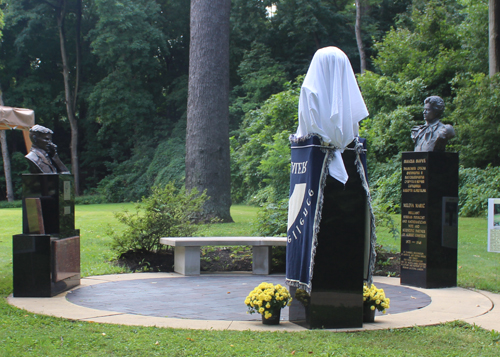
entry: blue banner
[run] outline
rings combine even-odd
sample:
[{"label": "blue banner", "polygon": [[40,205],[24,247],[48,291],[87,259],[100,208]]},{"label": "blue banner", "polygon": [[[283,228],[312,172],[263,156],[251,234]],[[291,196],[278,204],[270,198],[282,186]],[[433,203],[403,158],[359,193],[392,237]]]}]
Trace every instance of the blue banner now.
[{"label": "blue banner", "polygon": [[286,257],[287,261],[286,268],[286,282],[289,286],[293,286],[304,290],[310,293],[312,286],[311,282],[315,255],[323,202],[323,191],[328,173],[328,164],[333,156],[333,149],[322,146],[319,136],[309,136],[298,140],[291,136],[290,140],[292,143],[291,152],[290,195],[289,202],[287,240]]}]

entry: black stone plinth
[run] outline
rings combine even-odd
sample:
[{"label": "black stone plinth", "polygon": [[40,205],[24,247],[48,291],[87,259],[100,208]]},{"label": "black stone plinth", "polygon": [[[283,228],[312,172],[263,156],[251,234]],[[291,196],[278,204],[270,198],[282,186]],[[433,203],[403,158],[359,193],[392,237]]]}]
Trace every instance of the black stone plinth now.
[{"label": "black stone plinth", "polygon": [[14,297],[50,297],[58,294],[80,284],[80,240],[79,236],[65,238],[59,239],[50,235],[34,235],[21,234],[13,236],[13,275]]},{"label": "black stone plinth", "polygon": [[[75,230],[74,217],[74,179],[72,175],[66,174],[23,174],[23,234],[46,234],[62,238],[78,235]],[[33,212],[35,205],[27,204],[26,199],[36,199],[40,201],[41,211],[38,216]],[[31,231],[33,228],[33,217],[41,217],[42,222],[39,226],[44,228],[44,232],[36,231]]]},{"label": "black stone plinth", "polygon": [[440,288],[456,286],[457,276],[458,207],[458,153],[444,152],[404,152],[402,156],[402,193],[401,256],[401,284],[424,288]]},{"label": "black stone plinth", "polygon": [[289,314],[290,321],[310,329],[321,328],[349,328],[362,327],[363,321],[363,287],[365,240],[369,234],[369,230],[367,218],[367,198],[355,165],[355,153],[349,150],[342,154],[349,178],[345,186],[338,181],[328,176],[324,192],[324,200],[313,273],[312,284],[312,290],[310,296],[305,296],[295,288],[289,288],[294,298],[290,307]]}]

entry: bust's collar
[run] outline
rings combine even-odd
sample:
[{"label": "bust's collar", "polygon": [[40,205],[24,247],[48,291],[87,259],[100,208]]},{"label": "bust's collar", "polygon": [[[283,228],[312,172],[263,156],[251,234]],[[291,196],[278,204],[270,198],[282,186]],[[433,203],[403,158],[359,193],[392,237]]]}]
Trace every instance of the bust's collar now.
[{"label": "bust's collar", "polygon": [[425,125],[429,127],[433,127],[437,126],[440,122],[439,118],[438,120],[435,121],[435,122],[428,124],[427,121]]},{"label": "bust's collar", "polygon": [[31,151],[36,151],[44,155],[44,156],[48,156],[47,152],[44,150],[38,147],[34,144],[32,144]]}]

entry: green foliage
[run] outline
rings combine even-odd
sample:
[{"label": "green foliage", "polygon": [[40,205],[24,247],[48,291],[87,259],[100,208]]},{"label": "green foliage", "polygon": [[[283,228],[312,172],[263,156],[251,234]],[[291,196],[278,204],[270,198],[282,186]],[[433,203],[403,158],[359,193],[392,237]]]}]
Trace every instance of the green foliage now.
[{"label": "green foliage", "polygon": [[15,200],[11,202],[5,201],[7,200],[0,201],[0,208],[21,208],[22,206],[22,201],[20,198],[19,200]]},{"label": "green foliage", "polygon": [[458,2],[465,7],[460,11],[465,20],[458,26],[457,33],[461,42],[462,49],[465,53],[465,65],[469,66],[469,71],[474,72],[480,72],[487,73],[489,69],[488,58],[488,25],[489,21],[488,8],[488,0],[459,0]]},{"label": "green foliage", "polygon": [[500,167],[492,167],[490,166],[483,170],[478,168],[460,168],[459,175],[459,212],[461,216],[469,217],[484,216],[487,214],[488,198],[500,197]]},{"label": "green foliage", "polygon": [[[0,40],[2,36],[2,31],[1,31],[4,26],[4,17],[2,9],[0,7]],[[4,0],[0,0],[0,5],[2,5],[3,1]]]},{"label": "green foliage", "polygon": [[[22,174],[29,172],[28,162],[22,153],[18,152],[14,152],[11,156],[11,176],[15,199],[20,199],[22,195]],[[2,175],[0,175],[0,197],[4,197],[6,190],[5,176],[2,170]],[[0,155],[0,166],[3,170],[3,160]]]},{"label": "green foliage", "polygon": [[232,195],[236,202],[247,201],[267,185],[274,186],[277,200],[284,197],[288,197],[289,165],[290,150],[288,136],[294,132],[297,121],[297,113],[298,99],[302,78],[298,78],[296,82],[286,84],[286,90],[270,97],[260,108],[247,113],[241,126],[239,136],[232,138]]},{"label": "green foliage", "polygon": [[374,206],[378,212],[398,213],[400,212],[401,190],[401,154],[397,154],[390,159],[383,163],[378,163],[374,165],[372,170],[369,170],[369,177],[371,194]]},{"label": "green foliage", "polygon": [[269,236],[273,237],[280,236],[286,236],[287,230],[288,201],[288,199],[283,199],[276,203],[267,203],[258,211],[257,216],[257,227],[256,231],[258,235],[263,236]]},{"label": "green foliage", "polygon": [[270,49],[261,43],[253,42],[250,50],[244,51],[243,59],[239,65],[237,72],[241,79],[242,83],[233,88],[232,95],[237,97],[231,105],[230,112],[234,123],[235,117],[239,119],[246,113],[257,108],[259,106],[272,95],[282,90],[286,80],[284,67],[271,57]]},{"label": "green foliage", "polygon": [[202,206],[207,199],[206,193],[201,194],[195,189],[188,192],[183,188],[177,189],[173,183],[169,183],[163,188],[153,186],[151,196],[142,198],[141,203],[137,204],[135,213],[129,213],[129,211],[114,213],[119,222],[128,227],[122,232],[117,232],[111,229],[110,234],[112,238],[112,249],[120,253],[124,253],[130,250],[135,251],[159,251],[167,248],[159,243],[160,237],[175,237],[192,236],[201,226],[195,222],[201,211]]},{"label": "green foliage", "polygon": [[103,196],[99,194],[92,193],[94,194],[88,194],[75,197],[75,204],[81,205],[100,204],[108,203],[104,196]]},{"label": "green foliage", "polygon": [[405,16],[401,16],[396,28],[392,28],[381,41],[373,46],[378,52],[374,61],[378,74],[369,72],[358,78],[366,102],[372,118],[363,122],[362,135],[368,138],[369,146],[369,157],[383,163],[390,159],[399,152],[411,150],[413,146],[410,137],[410,128],[423,121],[421,113],[424,99],[431,95],[440,95],[445,101],[447,107],[442,120],[447,124],[454,120],[448,115],[453,112],[452,95],[452,81],[457,74],[466,72],[472,68],[483,68],[478,64],[473,64],[467,59],[472,59],[469,50],[464,50],[462,45],[465,38],[465,33],[477,32],[484,28],[475,17],[469,17],[468,13],[472,8],[464,1],[465,7],[453,0],[435,0],[431,1],[414,1],[412,9]]},{"label": "green foliage", "polygon": [[[421,111],[423,100],[430,95],[440,95],[445,101],[446,107],[442,122],[454,124],[457,136],[449,142],[449,149],[460,152],[461,164],[467,167],[485,168],[489,165],[498,166],[500,162],[498,138],[500,123],[500,75],[489,79],[483,72],[487,71],[487,60],[488,6],[486,0],[435,0],[431,1],[414,1],[410,11],[400,16],[396,27],[391,29],[382,40],[373,45],[378,52],[374,62],[377,72],[368,72],[358,78],[371,117],[362,122],[361,135],[367,138],[369,143],[368,158],[371,186],[377,218],[381,220],[381,213],[399,212],[401,171],[399,167],[401,151],[411,151],[413,147],[410,137],[410,130],[412,126],[423,122]],[[496,174],[492,168],[467,170],[460,168],[460,214],[468,216],[484,214],[487,197],[498,195],[498,188],[494,178],[486,181],[486,174]]]},{"label": "green foliage", "polygon": [[456,93],[456,97],[454,101],[455,109],[451,116],[452,121],[456,124],[457,139],[455,141],[456,150],[460,152],[460,159],[462,164],[467,167],[485,167],[490,164],[494,166],[500,165],[500,141],[498,140],[500,132],[500,73],[490,78],[483,74],[477,74],[473,76],[463,75],[457,77],[454,83],[457,88]]},{"label": "green foliage", "polygon": [[156,186],[163,186],[170,182],[176,182],[179,187],[181,186],[185,176],[184,168],[185,164],[184,160],[185,150],[184,140],[177,138],[172,138],[159,144],[155,151],[147,146],[140,148],[139,146],[131,158],[117,165],[113,169],[113,174],[108,176],[99,183],[98,192],[106,198],[107,202],[137,201],[143,196],[149,195],[150,191],[149,187]]},{"label": "green foliage", "polygon": [[[157,101],[163,99],[156,93],[161,93],[161,84],[157,82],[158,73],[162,65],[157,56],[168,54],[165,37],[160,27],[161,21],[160,13],[161,7],[153,0],[140,0],[136,1],[126,0],[119,2],[112,0],[96,0],[95,4],[99,19],[94,28],[89,34],[93,54],[99,58],[98,64],[107,74],[94,85],[88,99],[90,114],[102,125],[99,136],[104,137],[114,133],[118,133],[114,140],[121,143],[126,149],[132,145],[128,142],[134,133],[138,140],[143,139],[143,135],[152,135],[146,131],[155,121]],[[156,94],[151,90],[155,88]]]},{"label": "green foliage", "polygon": [[455,0],[431,0],[423,3],[421,7],[413,6],[408,25],[399,23],[400,27],[391,29],[386,35],[383,41],[373,45],[378,52],[374,62],[377,68],[386,76],[397,78],[402,81],[412,80],[420,77],[426,84],[427,90],[433,93],[450,94],[450,80],[463,64],[463,55],[460,50],[461,46],[460,40],[456,32],[456,27],[463,19],[459,11],[460,7]]}]

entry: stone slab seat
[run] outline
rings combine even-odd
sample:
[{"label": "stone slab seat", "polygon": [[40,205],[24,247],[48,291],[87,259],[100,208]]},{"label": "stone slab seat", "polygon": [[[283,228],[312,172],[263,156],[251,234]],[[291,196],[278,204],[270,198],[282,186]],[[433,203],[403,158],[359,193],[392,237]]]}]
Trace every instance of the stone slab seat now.
[{"label": "stone slab seat", "polygon": [[253,274],[268,275],[270,271],[272,254],[271,253],[272,246],[286,246],[286,237],[165,237],[160,239],[160,244],[174,246],[174,271],[184,275],[200,275],[200,250],[202,246],[252,246],[253,258]]}]

